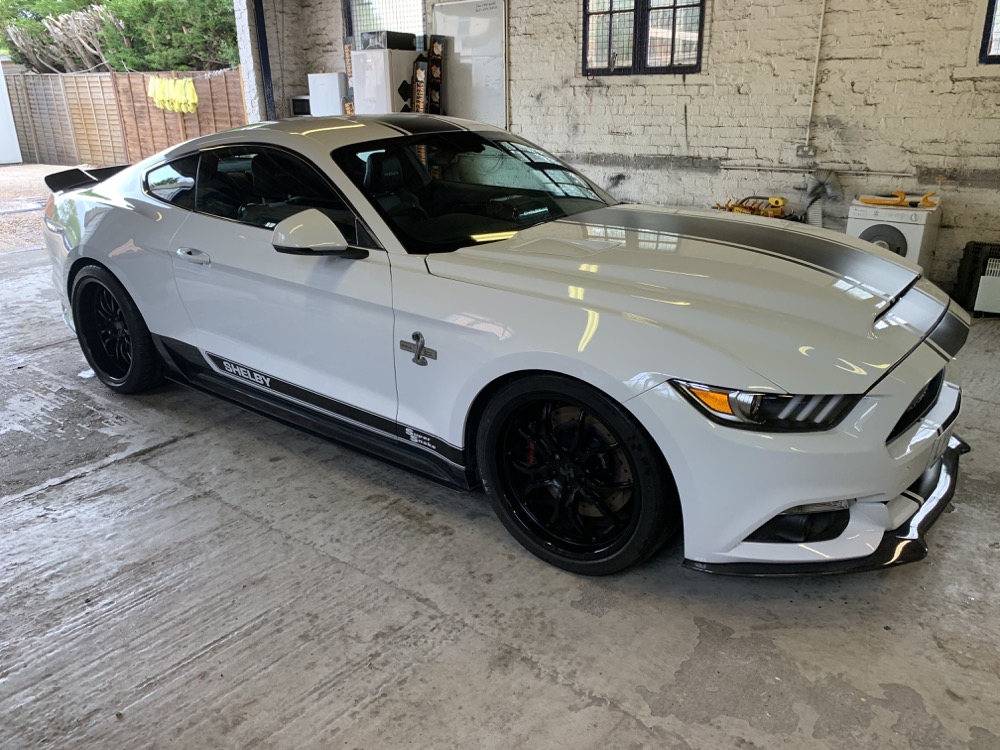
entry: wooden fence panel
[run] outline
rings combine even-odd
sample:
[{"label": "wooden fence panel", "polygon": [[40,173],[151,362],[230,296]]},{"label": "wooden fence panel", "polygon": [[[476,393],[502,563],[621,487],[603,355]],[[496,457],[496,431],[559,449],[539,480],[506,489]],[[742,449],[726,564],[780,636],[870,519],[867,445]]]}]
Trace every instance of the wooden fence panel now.
[{"label": "wooden fence panel", "polygon": [[[151,74],[138,73],[112,74],[115,82],[129,159],[133,162],[191,138],[246,124],[240,69],[214,73],[194,72],[167,72]],[[180,113],[159,109],[147,95],[149,80],[154,75],[164,78],[193,78],[199,101],[195,113]]]},{"label": "wooden fence panel", "polygon": [[[240,71],[236,69],[195,77],[194,82],[196,92],[198,96],[198,106],[196,112],[183,115],[183,127],[188,138],[204,135],[247,124]],[[188,75],[182,73],[177,76]]]},{"label": "wooden fence panel", "polygon": [[23,163],[39,163],[37,136],[30,113],[27,84],[25,82],[23,73],[5,75],[14,122],[22,157]]},{"label": "wooden fence panel", "polygon": [[74,141],[72,128],[63,88],[61,75],[55,74],[27,75],[24,78],[28,94],[29,115],[36,133],[38,162],[47,164],[71,165],[79,162]]},{"label": "wooden fence panel", "polygon": [[[150,74],[136,73],[112,73],[120,107],[129,160],[133,163],[184,140],[178,114],[159,109],[147,95]],[[172,73],[156,73],[163,77],[172,77]]]},{"label": "wooden fence panel", "polygon": [[70,119],[72,123],[79,161],[97,166],[106,166],[125,163],[129,160],[113,82],[110,73],[95,74],[80,74],[63,76],[63,82]]},{"label": "wooden fence panel", "polygon": [[[240,69],[210,73],[196,72],[69,74],[11,74],[6,77],[23,161],[30,163],[69,164],[86,163],[102,166],[136,161],[191,138],[246,124]],[[196,112],[185,114],[158,109],[147,95],[149,79],[153,75],[169,78],[193,77],[199,100]]]}]

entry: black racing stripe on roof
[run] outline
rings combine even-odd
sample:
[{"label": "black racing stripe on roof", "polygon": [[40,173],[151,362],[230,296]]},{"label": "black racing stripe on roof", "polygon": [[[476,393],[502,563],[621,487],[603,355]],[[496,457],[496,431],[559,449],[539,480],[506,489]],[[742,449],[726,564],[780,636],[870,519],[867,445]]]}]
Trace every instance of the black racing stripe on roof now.
[{"label": "black racing stripe on roof", "polygon": [[728,221],[721,218],[660,213],[608,207],[586,212],[561,221],[584,224],[606,224],[631,229],[648,230],[718,241],[812,265],[853,280],[889,297],[910,284],[918,275],[904,267],[849,245],[826,237],[814,236],[784,229],[778,225],[770,226]]},{"label": "black racing stripe on roof", "polygon": [[377,116],[376,121],[388,126],[405,132],[409,134],[421,134],[464,131],[465,128],[447,120],[429,115],[413,113],[391,113]]}]

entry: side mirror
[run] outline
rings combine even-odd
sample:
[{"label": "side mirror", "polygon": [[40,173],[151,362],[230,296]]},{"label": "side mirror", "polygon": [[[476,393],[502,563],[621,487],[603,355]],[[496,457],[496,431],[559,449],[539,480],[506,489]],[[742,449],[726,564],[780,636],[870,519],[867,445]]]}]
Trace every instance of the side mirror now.
[{"label": "side mirror", "polygon": [[272,244],[277,252],[296,255],[318,255],[333,256],[348,259],[363,259],[368,257],[368,251],[361,248],[351,247],[336,224],[326,215],[313,207],[302,211],[281,221],[275,226],[272,236]]}]

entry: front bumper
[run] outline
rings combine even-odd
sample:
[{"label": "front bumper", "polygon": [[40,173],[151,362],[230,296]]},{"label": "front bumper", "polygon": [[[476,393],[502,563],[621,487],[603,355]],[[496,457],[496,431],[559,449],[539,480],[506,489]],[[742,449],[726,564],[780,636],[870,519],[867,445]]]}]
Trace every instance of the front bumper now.
[{"label": "front bumper", "polygon": [[826,575],[879,569],[919,561],[928,555],[925,535],[951,501],[957,482],[959,458],[970,450],[969,446],[957,436],[951,436],[943,456],[925,471],[907,490],[913,494],[926,498],[918,511],[899,527],[885,533],[881,543],[872,554],[860,558],[804,563],[710,563],[685,560],[684,566],[694,570],[716,574],[764,577],[814,575]]}]

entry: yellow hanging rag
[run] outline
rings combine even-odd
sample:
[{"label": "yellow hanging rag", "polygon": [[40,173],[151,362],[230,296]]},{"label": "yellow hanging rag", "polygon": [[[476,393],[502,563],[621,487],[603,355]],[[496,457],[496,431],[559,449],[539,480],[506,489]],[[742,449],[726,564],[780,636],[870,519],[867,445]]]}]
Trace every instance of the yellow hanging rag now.
[{"label": "yellow hanging rag", "polygon": [[152,99],[155,106],[163,110],[185,113],[193,113],[197,110],[198,98],[192,78],[166,78],[158,76],[150,76],[147,88],[147,96]]}]

